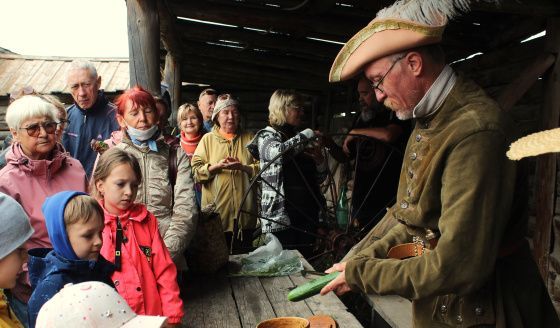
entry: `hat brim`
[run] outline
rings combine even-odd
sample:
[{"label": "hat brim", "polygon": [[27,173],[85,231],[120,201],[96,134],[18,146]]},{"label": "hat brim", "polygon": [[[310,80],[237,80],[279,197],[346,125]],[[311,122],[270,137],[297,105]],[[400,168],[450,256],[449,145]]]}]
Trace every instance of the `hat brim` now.
[{"label": "hat brim", "polygon": [[534,133],[521,138],[511,144],[510,149],[505,155],[512,160],[519,160],[526,157],[535,156],[548,153],[560,152],[560,128],[553,129]]},{"label": "hat brim", "polygon": [[120,327],[125,328],[135,328],[137,327],[156,328],[162,327],[167,321],[167,317],[163,316],[155,316],[137,315],[131,320],[127,322]]},{"label": "hat brim", "polygon": [[440,43],[446,22],[443,20],[441,25],[433,26],[421,24],[409,21],[393,19],[375,19],[350,39],[343,47],[338,54],[331,68],[329,75],[329,82],[337,82],[347,80],[352,78],[361,72],[366,64],[377,59],[409,49],[425,45]]}]

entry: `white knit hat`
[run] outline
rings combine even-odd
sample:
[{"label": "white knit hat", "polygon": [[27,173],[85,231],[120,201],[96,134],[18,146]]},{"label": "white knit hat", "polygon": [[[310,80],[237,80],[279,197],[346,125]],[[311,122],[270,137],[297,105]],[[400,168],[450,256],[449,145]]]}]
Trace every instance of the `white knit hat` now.
[{"label": "white knit hat", "polygon": [[34,232],[27,215],[19,203],[6,194],[0,193],[0,211],[2,214],[0,217],[0,260],[21,246],[31,237]]},{"label": "white knit hat", "polygon": [[229,94],[223,94],[219,96],[218,95],[217,101],[213,110],[213,111],[211,119],[213,122],[215,118],[220,111],[225,108],[229,106],[238,106],[238,101],[233,98],[234,97]]},{"label": "white knit hat", "polygon": [[42,306],[38,315],[36,325],[37,328],[101,327],[105,328],[160,327],[166,322],[167,318],[162,316],[152,316],[138,315],[134,313],[123,298],[110,286],[101,282],[92,281],[75,284],[68,284],[53,297]]}]

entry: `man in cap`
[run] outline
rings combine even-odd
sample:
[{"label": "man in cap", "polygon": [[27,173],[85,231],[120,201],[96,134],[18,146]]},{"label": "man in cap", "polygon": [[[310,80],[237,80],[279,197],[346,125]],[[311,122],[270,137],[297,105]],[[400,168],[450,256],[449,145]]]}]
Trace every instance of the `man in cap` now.
[{"label": "man in cap", "polygon": [[525,212],[516,207],[525,205],[527,201],[518,200],[515,188],[515,166],[505,156],[512,132],[512,123],[481,88],[457,74],[446,63],[439,44],[447,19],[468,8],[468,1],[413,1],[399,1],[378,13],[376,18],[345,45],[336,58],[330,73],[330,81],[345,80],[363,71],[372,84],[378,100],[393,110],[400,119],[417,119],[404,155],[396,203],[387,213],[399,222],[381,240],[367,236],[346,262],[336,264],[326,272],[341,271],[340,275],[322,290],[322,294],[332,291],[342,294],[351,290],[380,294],[395,294],[412,300],[414,325],[418,327],[479,326],[514,327],[560,327],[559,321],[524,238],[526,223]]}]

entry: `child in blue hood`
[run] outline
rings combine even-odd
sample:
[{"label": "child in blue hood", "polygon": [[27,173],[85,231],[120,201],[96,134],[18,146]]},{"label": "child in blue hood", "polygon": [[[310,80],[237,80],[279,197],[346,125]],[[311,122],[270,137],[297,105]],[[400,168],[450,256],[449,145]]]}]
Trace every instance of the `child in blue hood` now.
[{"label": "child in blue hood", "polygon": [[34,327],[38,313],[44,303],[52,297],[68,283],[79,283],[87,281],[100,281],[113,286],[110,276],[114,270],[114,266],[100,255],[102,244],[102,233],[104,226],[104,213],[97,201],[85,193],[76,191],[64,191],[47,198],[43,204],[42,210],[53,249],[37,248],[29,251],[29,277],[33,292],[28,303],[29,322],[30,327]]}]

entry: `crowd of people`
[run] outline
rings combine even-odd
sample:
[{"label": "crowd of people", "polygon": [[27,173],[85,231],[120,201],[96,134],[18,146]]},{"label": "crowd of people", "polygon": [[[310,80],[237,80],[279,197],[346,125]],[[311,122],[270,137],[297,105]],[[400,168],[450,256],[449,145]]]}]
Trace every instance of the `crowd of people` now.
[{"label": "crowd of people", "polygon": [[[240,125],[240,102],[234,95],[203,89],[196,103],[185,103],[178,108],[176,136],[169,126],[170,105],[137,85],[110,102],[100,88],[101,80],[91,62],[73,61],[66,80],[75,103],[66,110],[57,100],[27,87],[15,92],[5,117],[12,136],[0,157],[0,237],[0,325],[11,327],[52,327],[55,320],[69,327],[77,319],[99,323],[120,320],[148,327],[179,326],[184,318],[180,284],[181,272],[189,270],[184,255],[195,233],[200,210],[211,205],[219,216],[224,239],[242,249],[250,249],[255,232],[272,233],[285,245],[307,245],[322,217],[320,184],[326,177],[327,165],[323,146],[340,162],[356,161],[354,196],[359,204],[350,213],[359,226],[365,226],[379,208],[393,202],[382,219],[388,226],[385,234],[373,230],[328,272],[340,271],[339,275],[320,292],[343,294],[351,290],[364,293],[395,294],[412,300],[414,326],[560,327],[560,323],[524,238],[527,217],[515,186],[515,165],[504,156],[514,130],[511,120],[483,90],[447,65],[440,43],[444,25],[457,11],[450,2],[426,9],[424,1],[400,1],[378,13],[377,17],[342,48],[330,71],[331,82],[357,78],[362,110],[340,147],[319,130],[303,129],[304,99],[294,90],[276,90],[269,99],[269,125],[253,134]],[[261,174],[259,195],[248,188],[255,175]],[[404,157],[393,156],[391,149],[404,149]],[[379,170],[388,165],[390,170],[381,175]],[[413,129],[404,121],[413,119]]]}]

